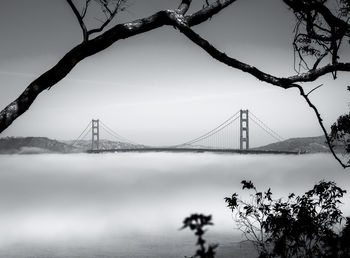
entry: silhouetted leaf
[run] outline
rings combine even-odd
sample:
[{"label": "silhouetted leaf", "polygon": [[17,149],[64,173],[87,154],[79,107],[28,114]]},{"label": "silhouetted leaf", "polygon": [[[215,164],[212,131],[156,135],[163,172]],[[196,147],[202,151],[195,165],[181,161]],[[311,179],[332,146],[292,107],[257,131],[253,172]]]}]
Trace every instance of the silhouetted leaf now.
[{"label": "silhouetted leaf", "polygon": [[246,189],[244,188],[251,189],[255,189],[255,188],[252,182],[250,181],[249,181],[244,180],[240,183],[243,184],[242,189]]}]

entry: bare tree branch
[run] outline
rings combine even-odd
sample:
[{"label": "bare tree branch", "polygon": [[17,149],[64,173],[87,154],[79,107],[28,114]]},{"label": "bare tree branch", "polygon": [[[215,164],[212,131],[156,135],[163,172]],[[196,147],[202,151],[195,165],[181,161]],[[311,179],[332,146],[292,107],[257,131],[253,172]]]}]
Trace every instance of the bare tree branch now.
[{"label": "bare tree branch", "polygon": [[72,1],[73,0],[67,0],[67,1],[69,5],[73,11],[76,17],[83,32],[83,41],[87,41],[88,39],[88,32],[85,24],[83,20],[84,17],[86,13],[88,6],[88,4],[89,0],[87,0],[85,10],[84,8],[83,14],[80,14],[76,7]]},{"label": "bare tree branch", "polygon": [[[249,65],[234,58],[232,58],[217,49],[206,40],[199,35],[195,32],[181,20],[177,19],[173,16],[172,16],[173,25],[177,28],[193,42],[207,52],[211,56],[221,62],[233,68],[235,68],[248,73],[252,75],[260,80],[276,86],[286,89],[290,88],[293,83],[304,82],[310,82],[315,80],[322,76],[330,73],[336,71],[350,71],[350,63],[343,63],[329,64],[317,69],[313,69],[308,72],[301,74],[283,78],[284,77],[278,77],[264,72],[253,66]],[[188,20],[185,16],[184,21]]]},{"label": "bare tree branch", "polygon": [[83,20],[87,12],[89,4],[91,1],[92,0],[86,0],[86,2],[83,10],[80,16],[81,16],[81,17]]},{"label": "bare tree branch", "polygon": [[[124,39],[167,25],[172,25],[171,23],[170,15],[174,15],[175,11],[160,11],[148,17],[130,22],[116,25],[95,38],[81,43],[68,52],[59,62],[46,72],[32,82],[17,99],[12,102],[0,112],[0,133],[4,131],[7,127],[11,125],[13,121],[25,112],[31,105],[41,92],[48,89],[64,78],[80,61],[105,49],[119,40]],[[208,7],[203,11],[200,11],[190,16],[191,26],[196,25],[207,20],[212,16],[236,0],[219,0]]]},{"label": "bare tree branch", "polygon": [[332,142],[326,129],[323,123],[323,120],[317,108],[311,101],[308,97],[308,95],[310,92],[307,94],[306,95],[302,87],[298,85],[294,85],[294,87],[298,88],[301,95],[305,100],[307,102],[309,106],[314,112],[317,118],[319,124],[323,132],[326,139],[327,144],[333,156],[343,168],[347,168],[350,167],[350,165],[344,164],[342,160],[338,157],[334,150],[332,143]]},{"label": "bare tree branch", "polygon": [[207,20],[228,6],[237,1],[238,0],[217,0],[217,1],[202,9],[197,12],[186,17],[187,24],[191,27],[199,24]]},{"label": "bare tree branch", "polygon": [[182,1],[177,10],[176,11],[178,14],[183,15],[187,12],[189,8],[192,1],[193,0],[182,0]]},{"label": "bare tree branch", "polygon": [[315,105],[310,100],[308,96],[314,89],[306,95],[301,86],[295,83],[302,82],[308,82],[313,81],[326,74],[337,71],[350,71],[350,63],[340,63],[330,64],[318,69],[314,69],[302,74],[284,78],[280,78],[266,73],[254,67],[228,56],[214,47],[206,40],[192,30],[183,20],[175,16],[170,16],[172,19],[174,27],[176,27],[194,43],[200,47],[215,59],[233,68],[235,68],[248,73],[260,80],[284,89],[297,88],[302,96],[314,112],[325,136],[328,145],[333,156],[343,168],[350,167],[350,166],[343,163],[338,157],[334,151],[330,138],[324,126],[323,121],[319,112]]},{"label": "bare tree branch", "polygon": [[321,84],[317,86],[311,90],[306,94],[307,97],[314,91],[323,86],[323,84]]},{"label": "bare tree branch", "polygon": [[123,9],[123,5],[125,4],[127,0],[116,0],[114,4],[110,4],[110,2],[114,2],[115,1],[96,0],[96,3],[100,5],[103,13],[104,13],[105,17],[105,19],[100,23],[102,23],[99,27],[95,28],[89,29],[88,28],[84,21],[84,19],[87,13],[91,0],[85,0],[85,4],[80,14],[76,6],[73,2],[72,0],[66,0],[73,11],[79,23],[79,24],[83,31],[83,40],[84,42],[88,41],[90,36],[94,34],[102,32],[108,25],[113,20],[117,13]]},{"label": "bare tree branch", "polygon": [[89,36],[96,33],[102,32],[106,27],[114,18],[115,16],[119,11],[122,5],[125,1],[126,0],[118,0],[116,4],[113,9],[110,9],[107,2],[103,1],[101,1],[101,3],[106,11],[108,12],[107,18],[106,19],[99,28],[92,29],[88,31],[88,36]]},{"label": "bare tree branch", "polygon": [[[347,0],[340,1],[337,6],[327,5],[328,0],[282,0],[294,13],[297,20],[297,24],[295,30],[295,35],[293,43],[294,51],[299,61],[299,73],[301,68],[307,71],[317,68],[319,64],[326,56],[330,55],[333,64],[337,63],[339,60],[338,52],[342,44],[347,41],[343,39],[350,36],[350,10],[348,6]],[[338,76],[335,70],[332,74],[334,79]],[[309,66],[308,62],[313,62],[313,64]]]},{"label": "bare tree branch", "polygon": [[[341,40],[338,42],[333,40],[331,50],[326,48],[327,51],[332,51],[333,61],[329,64],[325,65],[321,68],[317,68],[323,57],[316,61],[312,69],[308,69],[307,72],[287,77],[278,77],[264,72],[255,67],[228,56],[217,49],[206,40],[190,28],[207,20],[237,0],[219,0],[190,15],[183,16],[188,10],[192,0],[182,0],[177,10],[168,10],[158,12],[148,17],[131,22],[117,25],[90,40],[88,38],[92,33],[102,32],[118,11],[117,7],[112,11],[103,3],[104,8],[109,12],[109,17],[101,27],[96,29],[87,30],[81,16],[71,0],[67,0],[79,21],[80,25],[87,35],[84,34],[84,41],[75,47],[70,51],[52,68],[31,83],[19,97],[0,112],[0,132],[4,131],[13,121],[27,110],[36,98],[43,90],[48,89],[66,76],[74,67],[78,63],[82,60],[103,50],[119,40],[128,38],[166,25],[170,25],[176,28],[193,42],[204,50],[211,56],[217,60],[231,67],[250,74],[262,81],[286,89],[293,88],[297,88],[302,96],[314,112],[323,131],[331,151],[335,158],[344,168],[349,166],[344,165],[334,152],[330,139],[324,125],[320,114],[308,97],[308,96],[314,89],[306,95],[303,89],[298,83],[313,81],[324,75],[341,71],[350,71],[350,63],[341,63],[337,62],[337,52],[339,48]],[[344,24],[336,17],[331,17],[332,13],[329,13],[318,6],[317,9],[331,25],[331,31],[336,26],[341,26]],[[300,7],[299,5],[293,6],[301,3],[303,7],[311,8],[305,0],[282,0],[289,4],[295,10]],[[311,0],[313,4],[318,1]],[[122,4],[123,0],[117,1]]]},{"label": "bare tree branch", "polygon": [[297,12],[302,11],[309,11],[314,9],[315,10],[321,14],[327,22],[329,24],[334,27],[336,27],[343,28],[349,32],[350,28],[350,24],[349,24],[340,18],[334,15],[333,14],[324,4],[319,1],[315,0],[283,0],[287,5],[295,11]]}]

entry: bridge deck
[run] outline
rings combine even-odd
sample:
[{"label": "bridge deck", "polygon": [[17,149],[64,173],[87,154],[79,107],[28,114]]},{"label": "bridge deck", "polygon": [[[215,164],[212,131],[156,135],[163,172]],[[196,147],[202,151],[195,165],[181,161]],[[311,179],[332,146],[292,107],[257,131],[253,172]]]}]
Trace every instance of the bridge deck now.
[{"label": "bridge deck", "polygon": [[201,153],[205,152],[220,153],[229,153],[250,154],[283,154],[296,155],[300,154],[299,152],[283,151],[256,150],[252,149],[248,150],[230,149],[212,149],[208,148],[208,149],[185,148],[163,148],[159,147],[161,148],[154,148],[124,149],[109,149],[89,150],[86,152],[91,153],[104,153],[127,152],[163,152],[188,153]]}]

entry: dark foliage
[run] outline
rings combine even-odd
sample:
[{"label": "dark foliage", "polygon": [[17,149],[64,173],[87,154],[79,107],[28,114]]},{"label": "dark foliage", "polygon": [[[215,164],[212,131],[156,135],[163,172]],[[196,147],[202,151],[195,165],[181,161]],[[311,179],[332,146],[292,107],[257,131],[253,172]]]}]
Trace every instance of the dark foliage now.
[{"label": "dark foliage", "polygon": [[[295,61],[299,60],[295,64],[295,68],[298,73],[302,70],[306,70],[309,71],[318,67],[323,60],[328,57],[333,64],[337,63],[340,59],[339,50],[343,43],[347,45],[350,33],[349,29],[350,27],[348,22],[350,17],[349,0],[338,0],[336,5],[329,0],[283,0],[293,11],[297,20],[295,28],[295,35],[293,43],[295,54]],[[336,71],[332,74],[336,79]]]},{"label": "dark foliage", "polygon": [[211,258],[215,257],[215,249],[217,248],[217,244],[213,245],[213,244],[206,246],[206,242],[204,238],[203,237],[206,231],[204,228],[205,226],[214,225],[211,221],[212,218],[211,215],[205,216],[207,215],[199,214],[192,214],[192,215],[184,219],[183,223],[183,227],[180,229],[184,229],[188,227],[190,230],[194,231],[195,236],[197,237],[197,241],[196,245],[198,246],[196,253],[193,257],[207,258]]},{"label": "dark foliage", "polygon": [[[332,141],[333,144],[341,142],[343,147],[344,145],[345,151],[346,153],[350,153],[350,112],[349,114],[345,114],[339,117],[335,123],[331,126],[331,133],[330,137]],[[348,91],[350,91],[350,86],[347,87]],[[349,165],[350,163],[350,159],[347,161]]]},{"label": "dark foliage", "polygon": [[[245,236],[247,240],[251,241],[257,249],[261,257],[350,257],[349,239],[350,235],[350,220],[343,217],[339,208],[340,200],[346,191],[340,188],[333,182],[328,182],[322,181],[317,184],[310,190],[298,197],[294,193],[290,194],[287,199],[272,199],[272,193],[270,189],[265,192],[259,192],[251,181],[242,181],[243,189],[252,190],[251,200],[247,202],[240,199],[237,194],[225,198],[228,207],[235,213],[238,226]],[[340,227],[344,227],[341,232]]]}]

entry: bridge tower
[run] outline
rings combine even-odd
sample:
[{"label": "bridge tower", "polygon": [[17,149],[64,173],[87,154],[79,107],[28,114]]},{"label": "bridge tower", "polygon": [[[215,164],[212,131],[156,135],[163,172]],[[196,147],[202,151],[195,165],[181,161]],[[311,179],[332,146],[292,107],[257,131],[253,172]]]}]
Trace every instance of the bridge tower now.
[{"label": "bridge tower", "polygon": [[249,148],[249,111],[247,110],[240,110],[240,150],[248,150]]},{"label": "bridge tower", "polygon": [[99,122],[98,118],[97,120],[92,119],[92,135],[91,150],[99,150]]}]

